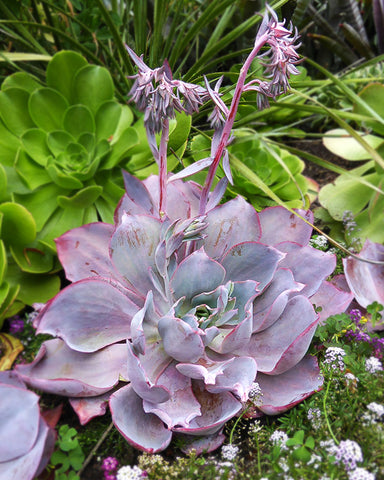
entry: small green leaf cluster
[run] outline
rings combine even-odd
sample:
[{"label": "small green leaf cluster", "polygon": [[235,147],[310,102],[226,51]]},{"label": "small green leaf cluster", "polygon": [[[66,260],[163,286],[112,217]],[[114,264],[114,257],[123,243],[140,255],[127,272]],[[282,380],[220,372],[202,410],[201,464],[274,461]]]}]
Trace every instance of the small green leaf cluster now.
[{"label": "small green leaf cluster", "polygon": [[59,429],[57,442],[56,443],[57,450],[53,454],[50,461],[53,466],[55,466],[55,480],[79,480],[80,478],[77,474],[83,464],[85,457],[77,437],[77,431],[73,428],[71,428],[67,425],[62,425]]}]

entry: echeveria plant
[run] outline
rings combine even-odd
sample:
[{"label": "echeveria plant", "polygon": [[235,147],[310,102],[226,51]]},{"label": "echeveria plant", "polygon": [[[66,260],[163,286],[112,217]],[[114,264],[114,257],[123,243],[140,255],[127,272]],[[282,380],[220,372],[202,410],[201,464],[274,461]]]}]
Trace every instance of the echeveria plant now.
[{"label": "echeveria plant", "polygon": [[[83,423],[104,412],[108,398],[115,426],[133,446],[154,453],[167,447],[174,433],[190,441],[198,449],[214,449],[223,442],[222,425],[242,410],[257,382],[264,396],[256,414],[277,414],[293,406],[319,388],[322,382],[316,360],[306,353],[320,317],[313,305],[326,307],[328,313],[344,311],[352,296],[325,281],[335,267],[335,257],[309,247],[311,212],[300,211],[301,218],[281,207],[271,207],[258,214],[253,207],[240,197],[223,204],[218,204],[231,177],[226,149],[241,93],[247,88],[259,91],[259,105],[264,106],[267,96],[274,96],[287,88],[289,73],[294,73],[295,39],[273,13],[265,16],[252,51],[241,71],[231,107],[227,108],[220,98],[218,84],[213,90],[207,82],[205,88],[173,80],[167,64],[153,71],[129,49],[139,71],[131,93],[145,114],[148,137],[161,173],[142,182],[128,174],[124,175],[126,191],[115,212],[115,224],[93,223],[68,231],[57,240],[58,253],[68,278],[72,283],[46,304],[36,319],[37,330],[57,337],[44,343],[34,361],[28,365],[17,365],[17,372],[30,385],[41,390],[71,397],[71,403]],[[189,113],[197,108],[208,95],[215,105],[211,120],[215,129],[210,157],[202,160],[175,175],[167,175],[166,155],[169,120],[178,109]],[[264,44],[271,45],[271,57],[266,69],[272,74],[270,83],[245,85],[246,71]],[[209,171],[204,187],[180,179],[207,166]],[[216,169],[222,157],[226,177],[210,192]],[[157,131],[162,132],[158,146],[155,135]]]},{"label": "echeveria plant", "polygon": [[48,462],[53,450],[55,442],[55,433],[47,424],[40,414],[39,397],[34,393],[27,390],[23,382],[11,371],[0,372],[0,441],[1,445],[0,452],[0,479],[15,479],[32,480],[43,471]]}]

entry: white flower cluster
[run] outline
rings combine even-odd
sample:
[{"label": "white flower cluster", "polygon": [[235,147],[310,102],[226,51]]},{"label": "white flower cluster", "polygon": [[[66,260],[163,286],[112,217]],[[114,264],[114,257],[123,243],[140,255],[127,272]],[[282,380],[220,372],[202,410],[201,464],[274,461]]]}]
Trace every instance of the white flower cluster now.
[{"label": "white flower cluster", "polygon": [[287,439],[288,441],[288,435],[284,432],[279,430],[275,430],[272,434],[269,439],[274,446],[280,446],[281,450],[288,450],[288,448],[286,445]]},{"label": "white flower cluster", "polygon": [[383,366],[379,359],[373,356],[370,356],[365,362],[365,370],[368,372],[373,374],[379,371],[381,371],[383,370]]},{"label": "white flower cluster", "polygon": [[324,362],[325,364],[330,366],[333,370],[337,370],[344,371],[345,366],[343,358],[346,354],[346,353],[343,348],[337,347],[328,347],[325,353]]},{"label": "white flower cluster", "polygon": [[355,470],[357,467],[357,463],[363,461],[362,451],[360,447],[357,442],[350,440],[344,440],[346,441],[341,441],[337,448],[337,451],[335,457],[335,463],[339,464],[342,463],[347,471]]},{"label": "white flower cluster", "polygon": [[320,441],[320,447],[325,449],[328,454],[332,456],[335,456],[338,449],[338,448],[334,441],[330,439],[325,441]]},{"label": "white flower cluster", "polygon": [[239,451],[239,447],[236,446],[232,444],[228,444],[230,445],[224,445],[221,450],[222,457],[226,460],[231,461],[233,461],[236,457]]},{"label": "white flower cluster", "polygon": [[308,421],[309,419],[312,425],[315,430],[319,428],[320,428],[322,422],[321,421],[321,412],[319,408],[309,408],[307,415]]},{"label": "white flower cluster", "polygon": [[360,467],[359,467],[354,470],[348,473],[348,479],[351,480],[375,480],[375,475],[371,473],[365,469]]},{"label": "white flower cluster", "polygon": [[362,416],[362,421],[364,425],[369,426],[377,423],[381,420],[382,416],[384,419],[384,405],[376,403],[377,402],[371,402],[371,403],[367,405],[368,412],[364,413],[363,418]]},{"label": "white flower cluster", "polygon": [[253,405],[257,406],[261,406],[263,402],[261,396],[262,398],[263,394],[262,391],[258,382],[254,382],[251,387],[248,395],[250,400],[252,401]]},{"label": "white flower cluster", "polygon": [[119,469],[116,476],[117,480],[141,480],[145,477],[143,477],[143,471],[136,465],[132,467],[130,466],[124,466]]}]

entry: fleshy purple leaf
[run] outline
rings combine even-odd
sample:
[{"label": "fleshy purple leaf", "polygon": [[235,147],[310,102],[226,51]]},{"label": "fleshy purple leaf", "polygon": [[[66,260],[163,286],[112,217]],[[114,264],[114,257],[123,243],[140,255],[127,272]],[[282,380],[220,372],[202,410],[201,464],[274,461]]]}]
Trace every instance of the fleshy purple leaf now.
[{"label": "fleshy purple leaf", "polygon": [[217,262],[208,257],[202,249],[194,252],[182,261],[179,265],[171,279],[170,287],[174,294],[176,299],[183,297],[190,299],[197,294],[203,292],[209,292],[213,290],[219,285],[223,283],[225,272],[224,268]]},{"label": "fleshy purple leaf", "polygon": [[255,299],[253,311],[253,333],[258,332],[267,328],[275,322],[280,316],[285,308],[291,293],[298,292],[303,289],[304,285],[295,281],[292,272],[288,269],[278,268],[271,282],[261,295],[260,295]]},{"label": "fleshy purple leaf", "polygon": [[319,314],[319,323],[325,323],[328,317],[337,314],[343,313],[348,307],[352,301],[354,296],[352,292],[343,290],[332,283],[327,281],[323,281],[318,290],[311,298],[311,302],[318,307],[322,308]]},{"label": "fleshy purple leaf", "polygon": [[53,339],[43,343],[34,361],[29,364],[20,364],[15,367],[23,381],[34,388],[55,394],[73,397],[86,397],[100,395],[110,390],[118,383],[120,375],[127,380],[128,375],[126,363],[126,344],[115,344],[93,353],[83,353],[72,350],[61,340]]},{"label": "fleshy purple leaf", "polygon": [[[384,265],[381,265],[364,262],[352,257],[349,257],[343,260],[345,275],[347,282],[357,301],[364,308],[375,301],[384,305]],[[362,258],[377,261],[384,262],[384,246],[380,244],[371,242],[367,239],[359,255]]]},{"label": "fleshy purple leaf", "polygon": [[81,352],[93,352],[113,343],[124,340],[130,336],[130,326],[132,318],[138,310],[137,306],[132,303],[122,292],[102,279],[91,278],[69,285],[53,298],[40,313],[37,333],[46,333],[61,337],[71,349]]},{"label": "fleshy purple leaf", "polygon": [[205,349],[203,341],[197,330],[193,328],[181,319],[169,316],[163,316],[158,323],[158,329],[163,341],[163,348],[169,356],[180,362],[188,362],[195,363],[203,354]]},{"label": "fleshy purple leaf", "polygon": [[145,412],[155,414],[166,424],[169,429],[173,429],[175,426],[188,427],[192,419],[201,415],[200,405],[193,393],[191,386],[191,380],[179,373],[174,364],[170,364],[163,372],[158,379],[159,384],[163,385],[170,393],[170,398],[165,402],[158,404],[152,402],[144,401],[143,406]]},{"label": "fleshy purple leaf", "polygon": [[165,352],[155,344],[145,349],[146,351],[145,355],[136,355],[133,350],[133,346],[128,342],[128,350],[127,361],[129,374],[132,387],[137,394],[143,399],[152,402],[159,403],[167,401],[170,395],[168,389],[160,385],[156,385],[157,379],[169,364],[171,360]]},{"label": "fleshy purple leaf", "polygon": [[288,303],[280,318],[272,325],[266,329],[253,335],[250,343],[236,352],[240,355],[248,355],[252,357],[256,360],[258,371],[263,373],[276,374],[282,373],[291,368],[303,358],[307,351],[315,330],[318,323],[318,316],[315,312],[310,301],[305,296],[294,296]]},{"label": "fleshy purple leaf", "polygon": [[124,214],[119,225],[116,230],[111,239],[110,246],[111,258],[115,267],[134,291],[139,293],[145,298],[147,292],[153,288],[149,271],[155,267],[155,250],[160,238],[161,223],[158,219],[148,216],[126,215]]},{"label": "fleshy purple leaf", "polygon": [[57,250],[59,259],[64,268],[67,279],[73,282],[94,276],[101,276],[110,279],[118,280],[115,272],[109,257],[109,242],[114,229],[113,225],[99,222],[85,225],[71,230],[65,233],[56,239]]},{"label": "fleshy purple leaf", "polygon": [[[312,234],[312,227],[306,223],[297,216],[286,209],[277,205],[276,207],[270,207],[263,210],[259,213],[262,234],[259,242],[275,246],[280,243],[288,241],[295,242],[303,246],[308,244]],[[310,211],[297,210],[298,213],[311,223],[313,223],[313,213]]]},{"label": "fleshy purple leaf", "polygon": [[303,289],[300,291],[300,295],[304,295],[310,297],[317,292],[323,282],[333,271],[336,265],[336,259],[335,255],[324,252],[308,246],[303,247],[291,242],[279,243],[278,249],[287,254],[279,266],[289,268],[292,272],[296,281],[305,285]]},{"label": "fleshy purple leaf", "polygon": [[151,453],[155,453],[165,449],[170,443],[172,436],[172,432],[166,428],[161,420],[156,415],[149,413],[145,413],[142,406],[143,400],[136,394],[131,385],[122,388],[113,394],[110,399],[110,407],[113,421],[116,427],[127,440],[130,444],[139,449]]},{"label": "fleshy purple leaf", "polygon": [[245,242],[234,246],[228,251],[221,262],[226,271],[226,276],[225,280],[238,281],[252,280],[259,283],[258,288],[261,291],[270,283],[280,261],[284,258],[285,254],[273,248],[257,242]]},{"label": "fleshy purple leaf", "polygon": [[258,408],[264,413],[270,415],[276,415],[284,412],[303,400],[322,387],[323,380],[318,367],[316,358],[308,355],[302,359],[300,363],[284,373],[279,375],[269,375],[258,373],[257,380],[263,394],[262,398],[263,404]]},{"label": "fleshy purple leaf", "polygon": [[203,382],[195,381],[193,384],[193,390],[194,394],[201,406],[202,415],[192,420],[189,428],[177,427],[173,428],[175,432],[183,433],[187,433],[190,435],[210,435],[218,432],[227,421],[238,413],[242,406],[241,402],[235,399],[231,393],[225,392],[216,394],[212,394],[205,390]]},{"label": "fleshy purple leaf", "polygon": [[236,198],[216,207],[207,213],[207,221],[208,225],[205,231],[207,237],[204,242],[204,248],[207,254],[212,258],[220,259],[234,245],[248,241],[258,241],[261,234],[261,230],[258,215],[254,208],[241,197]]},{"label": "fleshy purple leaf", "polygon": [[73,409],[77,415],[79,419],[81,425],[85,425],[87,423],[92,419],[97,416],[101,416],[105,414],[108,403],[111,394],[112,393],[108,392],[102,395],[94,397],[82,398],[70,398],[69,401]]},{"label": "fleshy purple leaf", "polygon": [[1,446],[0,451],[0,463],[10,461],[27,454],[32,448],[36,441],[39,431],[40,412],[39,411],[38,396],[25,388],[21,388],[11,385],[2,384],[0,378],[0,442]]}]

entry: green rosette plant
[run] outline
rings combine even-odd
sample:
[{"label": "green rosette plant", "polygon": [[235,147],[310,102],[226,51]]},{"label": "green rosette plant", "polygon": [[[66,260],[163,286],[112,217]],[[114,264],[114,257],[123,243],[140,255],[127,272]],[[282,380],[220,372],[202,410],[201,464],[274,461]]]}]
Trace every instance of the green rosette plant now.
[{"label": "green rosette plant", "polygon": [[54,270],[54,259],[52,255],[46,255],[36,247],[36,223],[30,212],[23,206],[14,202],[2,201],[1,192],[6,192],[6,175],[4,169],[0,164],[0,330],[4,319],[17,313],[27,304],[38,303],[44,303],[57,293],[60,287],[60,281],[57,275],[45,273]]},{"label": "green rosette plant", "polygon": [[[240,194],[248,199],[257,210],[277,204],[269,196],[267,190],[263,188],[263,184],[291,208],[299,208],[310,204],[317,192],[318,187],[316,183],[302,174],[305,164],[300,158],[277,146],[268,144],[252,131],[245,129],[238,129],[236,133],[236,138],[233,143],[228,146],[228,152],[231,160],[233,181],[234,185],[228,188],[228,193],[234,196]],[[194,153],[194,159],[198,160],[204,157],[209,149],[209,140],[201,135],[194,137],[192,144]],[[260,184],[256,185],[253,181],[246,177],[238,167],[240,162],[250,169],[260,180]],[[218,177],[224,176],[224,172],[217,171]]]}]

